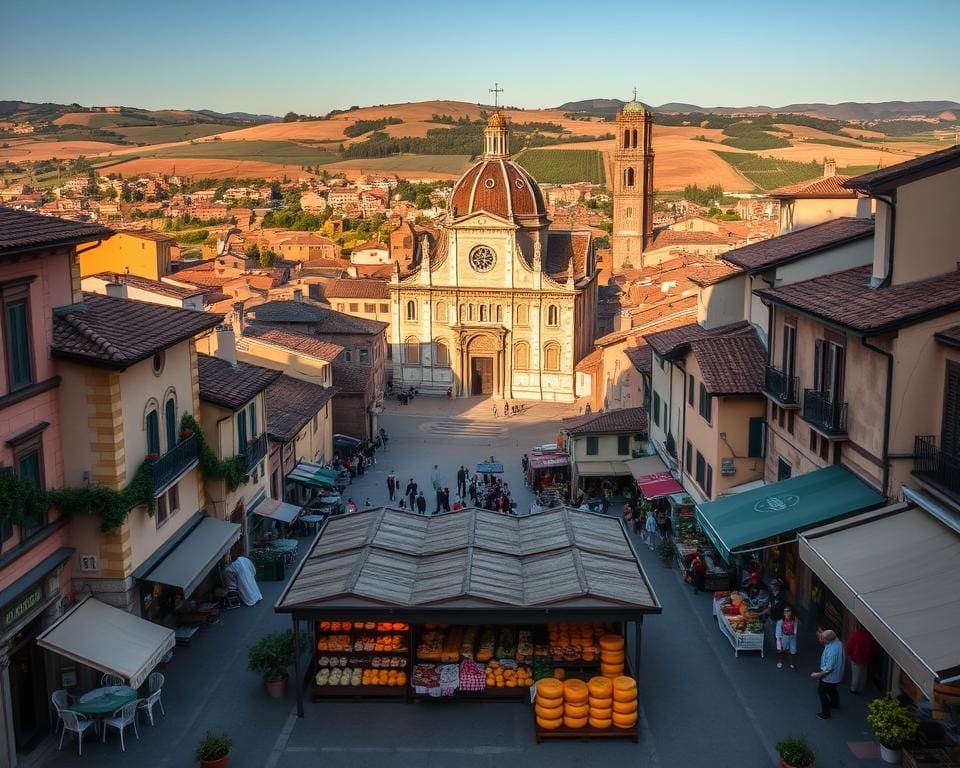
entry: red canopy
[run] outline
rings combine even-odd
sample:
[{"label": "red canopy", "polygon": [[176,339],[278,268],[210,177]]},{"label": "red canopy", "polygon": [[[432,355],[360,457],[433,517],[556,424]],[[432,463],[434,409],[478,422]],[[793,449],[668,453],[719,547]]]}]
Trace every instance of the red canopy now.
[{"label": "red canopy", "polygon": [[645,499],[653,499],[658,498],[672,494],[682,492],[683,488],[675,481],[669,472],[662,472],[653,474],[641,476],[637,478],[637,484]]},{"label": "red canopy", "polygon": [[529,467],[536,470],[569,466],[569,461],[568,456],[564,453],[548,453],[529,457]]}]

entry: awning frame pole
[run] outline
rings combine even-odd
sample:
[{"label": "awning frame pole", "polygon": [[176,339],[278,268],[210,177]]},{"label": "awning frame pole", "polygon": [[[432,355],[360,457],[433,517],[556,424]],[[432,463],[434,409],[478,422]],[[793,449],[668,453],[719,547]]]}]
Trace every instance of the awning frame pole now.
[{"label": "awning frame pole", "polygon": [[304,717],[303,697],[303,690],[304,682],[301,670],[301,665],[299,635],[299,623],[296,614],[292,614],[293,630],[293,641],[295,676],[295,682],[297,697],[297,716],[301,718]]},{"label": "awning frame pole", "polygon": [[636,636],[635,647],[634,678],[637,682],[639,689],[641,648],[641,643],[643,618],[642,614],[639,619],[634,622],[634,631]]}]

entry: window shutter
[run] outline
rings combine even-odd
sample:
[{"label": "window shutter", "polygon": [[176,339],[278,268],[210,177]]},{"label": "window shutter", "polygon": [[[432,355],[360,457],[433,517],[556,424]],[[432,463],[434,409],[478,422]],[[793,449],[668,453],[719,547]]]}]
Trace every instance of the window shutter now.
[{"label": "window shutter", "polygon": [[815,344],[813,388],[817,391],[822,391],[823,388],[821,379],[822,371],[823,339],[816,339]]},{"label": "window shutter", "polygon": [[708,497],[712,497],[712,477],[713,473],[712,466],[708,464],[706,467],[706,484],[704,489]]},{"label": "window shutter", "polygon": [[166,402],[165,407],[165,412],[167,447],[168,451],[175,447],[178,442],[178,427],[176,417],[176,407],[173,398],[169,398]]},{"label": "window shutter", "polygon": [[695,389],[695,383],[694,376],[690,373],[688,384],[688,402],[691,407],[694,405]]},{"label": "window shutter", "polygon": [[952,457],[960,454],[960,366],[948,362],[947,366],[944,393],[944,406],[941,430],[941,450],[946,454]]},{"label": "window shutter", "polygon": [[751,417],[749,420],[748,457],[763,457],[763,442],[764,421],[763,417]]}]

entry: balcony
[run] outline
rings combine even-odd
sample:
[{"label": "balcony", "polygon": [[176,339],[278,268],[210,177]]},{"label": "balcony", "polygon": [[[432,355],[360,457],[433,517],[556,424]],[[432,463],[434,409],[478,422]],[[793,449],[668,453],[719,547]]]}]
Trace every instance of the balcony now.
[{"label": "balcony", "polygon": [[767,364],[765,368],[765,375],[764,392],[783,407],[798,406],[799,378],[795,376],[789,376],[779,369]]},{"label": "balcony", "polygon": [[181,476],[198,464],[198,443],[195,435],[191,435],[164,454],[154,459],[148,459],[150,471],[152,475],[155,491],[158,495],[168,488]]},{"label": "balcony", "polygon": [[847,402],[834,402],[828,399],[828,394],[807,388],[804,392],[802,412],[802,418],[819,432],[830,438],[847,436]]},{"label": "balcony", "polygon": [[245,450],[241,451],[241,455],[245,457],[244,470],[245,474],[251,472],[267,454],[268,446],[267,434],[263,433],[258,437],[248,441]]},{"label": "balcony", "polygon": [[937,448],[935,436],[915,436],[913,475],[932,486],[955,498],[960,500],[960,457],[948,454]]}]

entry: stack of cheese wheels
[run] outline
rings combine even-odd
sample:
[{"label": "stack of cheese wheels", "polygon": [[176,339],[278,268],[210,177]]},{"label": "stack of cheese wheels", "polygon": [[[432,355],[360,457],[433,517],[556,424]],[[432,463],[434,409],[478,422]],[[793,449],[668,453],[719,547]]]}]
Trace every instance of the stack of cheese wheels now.
[{"label": "stack of cheese wheels", "polygon": [[600,649],[601,675],[612,679],[624,674],[624,641],[621,636],[612,634],[602,635],[599,641]]},{"label": "stack of cheese wheels", "polygon": [[605,729],[610,727],[612,723],[613,707],[615,703],[613,699],[613,684],[609,678],[602,676],[592,678],[588,683],[589,703],[589,710],[588,721],[591,728],[600,729]]},{"label": "stack of cheese wheels", "polygon": [[578,679],[568,679],[563,682],[563,698],[564,702],[563,723],[567,728],[574,729],[583,728],[588,723],[589,707],[588,701],[589,695],[587,684]]},{"label": "stack of cheese wheels", "polygon": [[615,727],[627,729],[635,726],[638,717],[637,686],[636,682],[633,678],[626,676],[615,677],[612,683],[613,692],[612,713],[612,722]]},{"label": "stack of cheese wheels", "polygon": [[555,730],[563,724],[564,708],[564,686],[559,680],[552,678],[545,678],[538,681],[536,685],[535,713],[538,727],[548,730]]}]

